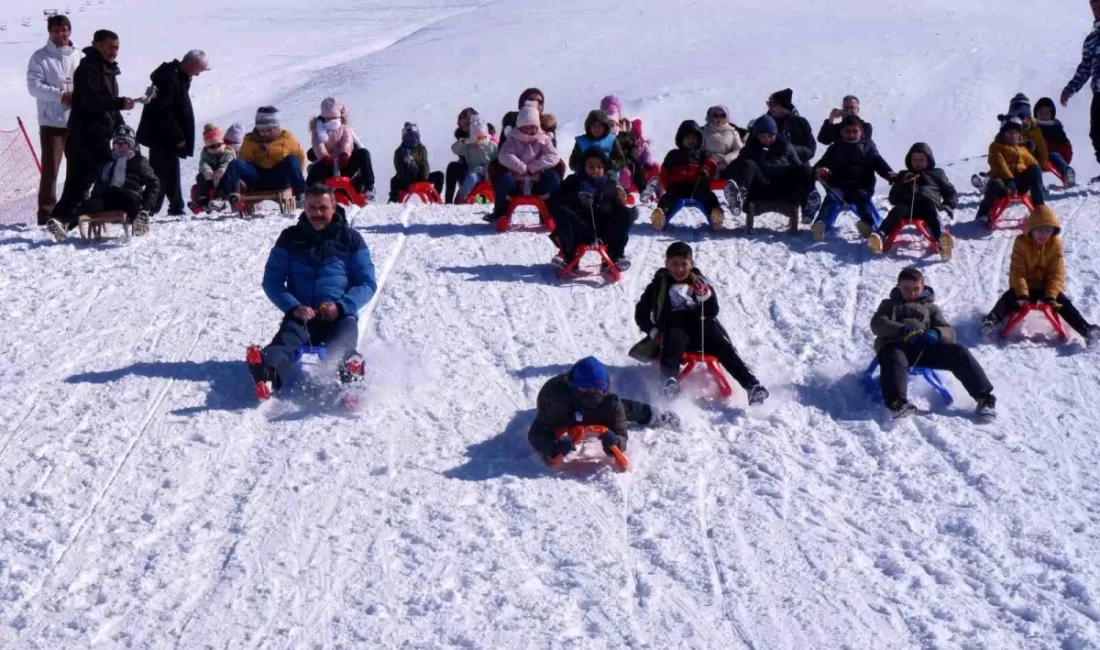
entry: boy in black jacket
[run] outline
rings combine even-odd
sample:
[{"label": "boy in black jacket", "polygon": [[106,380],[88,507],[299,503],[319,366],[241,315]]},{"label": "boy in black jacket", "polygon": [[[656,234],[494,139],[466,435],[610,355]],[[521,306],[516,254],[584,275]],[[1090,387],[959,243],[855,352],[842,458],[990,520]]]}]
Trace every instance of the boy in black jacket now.
[{"label": "boy in black jacket", "polygon": [[606,427],[609,431],[600,438],[606,454],[611,455],[610,446],[615,445],[625,453],[628,440],[628,423],[646,426],[667,426],[674,429],[679,427],[679,418],[672,412],[658,410],[647,404],[619,397],[612,392],[607,370],[599,360],[590,356],[577,362],[567,373],[553,377],[541,389],[537,398],[537,416],[528,433],[528,441],[547,460],[572,452],[575,448],[569,436],[557,437],[559,431],[578,425],[596,425]]},{"label": "boy in black jacket", "polygon": [[937,211],[943,210],[950,218],[957,206],[957,192],[944,171],[937,168],[931,147],[925,143],[919,142],[912,146],[905,158],[906,172],[899,177],[890,190],[889,199],[894,206],[883,221],[878,232],[871,234],[867,243],[873,253],[882,253],[883,241],[901,221],[913,219],[924,222],[933,238],[938,241],[941,255],[945,260],[950,258],[953,247],[953,240],[950,234],[942,230]]},{"label": "boy in black jacket", "polygon": [[607,247],[609,256],[621,272],[630,268],[630,262],[625,256],[625,249],[635,217],[635,211],[625,205],[626,195],[614,173],[608,174],[609,161],[604,151],[597,146],[586,150],[580,158],[581,167],[579,172],[568,177],[547,203],[556,225],[552,238],[561,250],[563,256],[554,258],[554,263],[567,263],[573,258],[577,244],[589,243],[598,237]]},{"label": "boy in black jacket", "polygon": [[636,357],[639,349],[649,347],[660,360],[661,371],[665,378],[663,389],[667,396],[674,397],[681,392],[678,379],[683,353],[703,351],[716,357],[721,364],[746,391],[750,405],[761,404],[770,395],[738,355],[726,331],[716,319],[719,309],[717,298],[705,277],[694,267],[692,247],[683,242],[674,242],[666,251],[665,267],[658,270],[636,306],[635,321],[639,328],[647,334],[647,339],[635,346],[631,355]]},{"label": "boy in black jacket", "polygon": [[662,164],[660,173],[662,184],[666,190],[651,215],[651,224],[658,230],[663,229],[667,221],[667,216],[678,200],[696,199],[700,202],[714,229],[722,228],[724,217],[719,201],[710,189],[709,180],[717,175],[717,166],[713,159],[709,158],[703,147],[703,131],[694,120],[685,120],[679,127],[675,138],[676,148],[668,152]]},{"label": "boy in black jacket", "polygon": [[815,241],[823,241],[826,229],[842,208],[842,203],[851,205],[856,209],[860,222],[856,225],[862,237],[869,237],[875,225],[872,202],[875,186],[875,173],[892,183],[896,177],[895,172],[879,153],[873,141],[863,139],[863,124],[859,117],[848,115],[841,122],[843,141],[830,146],[820,161],[814,166],[818,178],[828,190],[821,210],[820,219],[811,227]]},{"label": "boy in black jacket", "polygon": [[812,168],[800,159],[795,149],[778,131],[775,120],[768,114],[753,121],[752,133],[737,159],[727,168],[723,177],[728,179],[724,191],[728,207],[735,216],[740,215],[744,201],[789,200],[801,207],[805,206],[813,187],[814,175]]},{"label": "boy in black jacket", "polygon": [[118,127],[112,139],[111,161],[104,166],[95,183],[90,197],[82,202],[74,214],[63,222],[53,218],[48,220],[46,226],[49,233],[58,241],[65,239],[67,232],[78,225],[80,215],[111,211],[121,211],[126,213],[128,222],[132,224],[134,236],[142,236],[148,233],[150,212],[154,206],[160,187],[159,180],[148,161],[137,149],[134,130],[123,124]]}]

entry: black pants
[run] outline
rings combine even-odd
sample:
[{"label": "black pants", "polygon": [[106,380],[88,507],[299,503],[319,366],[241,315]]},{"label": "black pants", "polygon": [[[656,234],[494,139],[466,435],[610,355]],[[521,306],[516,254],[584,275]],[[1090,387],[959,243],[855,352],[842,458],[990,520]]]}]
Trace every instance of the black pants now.
[{"label": "black pants", "polygon": [[[1045,203],[1045,196],[1043,187],[1042,172],[1037,165],[1033,165],[1015,177],[1018,193],[1029,192],[1033,203],[1036,207]],[[1005,181],[1001,179],[990,179],[977,213],[978,216],[987,216],[991,213],[994,202],[998,199],[1009,194]]]},{"label": "black pants", "polygon": [[[399,201],[400,192],[407,190],[411,183],[418,181],[420,179],[411,180],[402,176],[393,176],[390,182],[390,189],[389,202],[394,203]],[[442,194],[445,178],[443,173],[436,171],[429,174],[428,180],[438,192]]]},{"label": "black pants", "polygon": [[696,199],[703,205],[702,211],[708,220],[712,211],[720,208],[719,200],[710,188],[708,179],[702,178],[696,183],[678,183],[670,184],[665,193],[658,202],[658,208],[664,211],[666,215],[671,211],[678,200]]},{"label": "black pants", "polygon": [[462,184],[469,172],[469,167],[464,158],[459,158],[458,160],[450,162],[447,166],[446,170],[445,183],[446,192],[443,198],[446,204],[452,204],[458,187]]},{"label": "black pants", "polygon": [[910,214],[910,205],[908,204],[894,206],[887,214],[879,229],[883,236],[888,236],[900,221],[912,219],[922,221],[926,224],[930,234],[937,240],[941,237],[942,229],[937,210],[937,204],[927,196],[917,195],[912,204],[912,218]]},{"label": "black pants", "polygon": [[149,162],[160,182],[160,188],[152,212],[154,214],[158,213],[161,209],[165,200],[168,199],[168,215],[182,215],[186,206],[182,198],[180,178],[180,159],[177,152],[159,148],[149,147]]},{"label": "black pants", "polygon": [[[1055,301],[1062,307],[1054,309],[1070,327],[1081,335],[1086,336],[1090,325],[1069,298],[1060,292]],[[1012,289],[1003,293],[986,319],[999,323],[1015,311],[1018,298]],[[1042,287],[1035,287],[1030,289],[1029,293],[1031,302],[1038,302],[1036,296],[1042,296],[1046,294]]]},{"label": "black pants", "polygon": [[790,201],[800,206],[804,205],[813,186],[814,180],[813,169],[808,165],[793,166],[767,173],[753,160],[736,161],[724,171],[723,178],[735,181],[741,189],[746,201]]},{"label": "black pants", "polygon": [[275,370],[276,376],[274,383],[276,389],[280,387],[292,371],[294,358],[301,347],[308,345],[317,346],[323,344],[327,347],[327,358],[341,363],[356,352],[359,336],[357,316],[345,316],[334,321],[326,321],[318,316],[307,323],[288,317],[283,320],[279,330],[269,345],[263,349],[264,365]]},{"label": "black pants", "polygon": [[886,344],[878,351],[877,356],[880,366],[880,387],[885,404],[890,405],[897,401],[906,399],[910,368],[917,365],[927,368],[952,372],[972,398],[976,399],[988,396],[992,393],[993,388],[982,368],[965,347],[954,343],[925,344],[921,343],[904,343],[899,341]]},{"label": "black pants", "polygon": [[[528,439],[533,448],[547,459],[555,455],[554,444],[556,440],[553,430],[532,426],[528,434]],[[654,414],[652,407],[648,404],[623,398],[619,399],[625,410],[626,420],[630,423],[645,426],[651,424]],[[620,446],[625,450],[625,440]]]},{"label": "black pants", "polygon": [[1100,162],[1100,93],[1094,93],[1091,104],[1090,117],[1090,137],[1097,161]]},{"label": "black pants", "polygon": [[685,352],[697,352],[702,351],[717,358],[720,363],[739,384],[746,389],[760,383],[739,356],[723,327],[713,319],[705,319],[704,324],[687,322],[671,325],[661,336],[661,351],[660,362],[662,374],[667,377],[677,377],[680,372],[680,364],[682,356]]},{"label": "black pants", "polygon": [[107,189],[101,194],[92,196],[81,203],[71,219],[64,223],[69,230],[77,226],[79,216],[93,213],[109,211],[122,211],[126,213],[128,219],[132,222],[141,209],[141,197],[133,192],[125,189],[112,187]]},{"label": "black pants", "polygon": [[82,202],[110,159],[110,145],[100,151],[86,150],[78,145],[72,137],[67,140],[65,149],[66,169],[66,176],[61,197],[53,209],[52,216],[63,223],[71,221],[75,223],[77,206]]},{"label": "black pants", "polygon": [[[613,261],[623,257],[629,237],[629,232],[635,220],[634,211],[614,200],[611,212],[598,209],[579,213],[569,206],[562,205],[554,206],[551,211],[556,225],[554,234],[567,262],[571,259],[577,245],[591,243],[597,236],[607,247],[608,254]],[[592,229],[595,221],[595,233]]]},{"label": "black pants", "polygon": [[[364,193],[368,191],[374,191],[375,185],[375,177],[369,152],[366,148],[356,147],[349,157],[348,165],[340,169],[340,175],[349,178],[357,192]],[[306,180],[307,186],[316,183],[322,183],[333,176],[334,166],[320,161],[312,164],[308,172]]]}]

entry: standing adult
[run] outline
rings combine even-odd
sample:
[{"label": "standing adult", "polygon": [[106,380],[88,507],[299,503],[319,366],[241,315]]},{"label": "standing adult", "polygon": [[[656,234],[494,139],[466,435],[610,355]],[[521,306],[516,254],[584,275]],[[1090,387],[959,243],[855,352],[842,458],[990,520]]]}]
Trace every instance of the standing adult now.
[{"label": "standing adult", "polygon": [[207,55],[198,49],[187,52],[183,59],[162,63],[149,77],[157,90],[156,95],[144,108],[137,131],[137,142],[149,148],[149,161],[160,181],[160,190],[153,211],[154,215],[160,211],[167,196],[169,217],[183,215],[185,206],[182,195],[180,179],[180,160],[194,155],[195,139],[195,120],[189,91],[192,79],[208,69]]},{"label": "standing adult", "polygon": [[116,129],[125,123],[120,111],[134,108],[134,99],[119,96],[117,80],[120,71],[116,61],[120,47],[118,34],[108,30],[98,30],[94,33],[92,46],[83,49],[84,56],[73,75],[72,105],[68,123],[68,132],[65,145],[66,175],[62,196],[54,208],[52,216],[62,222],[70,219],[78,204],[82,201],[104,167],[111,159],[111,141]]},{"label": "standing adult", "polygon": [[[1091,88],[1093,92],[1090,115],[1090,137],[1097,161],[1100,162],[1100,0],[1090,0],[1090,5],[1094,18],[1094,24],[1093,29],[1084,40],[1082,57],[1074,76],[1061,93],[1060,102],[1063,107],[1067,106],[1069,99],[1084,87],[1085,83],[1091,79]],[[1089,181],[1094,182],[1100,181],[1100,175]]]},{"label": "standing adult", "polygon": [[67,127],[72,100],[73,76],[82,56],[71,41],[71,23],[65,15],[53,15],[47,21],[49,37],[47,44],[32,55],[28,63],[27,74],[28,91],[37,101],[42,171],[39,190],[37,221],[42,226],[50,216],[57,201],[56,192],[56,183],[61,160],[65,150]]}]

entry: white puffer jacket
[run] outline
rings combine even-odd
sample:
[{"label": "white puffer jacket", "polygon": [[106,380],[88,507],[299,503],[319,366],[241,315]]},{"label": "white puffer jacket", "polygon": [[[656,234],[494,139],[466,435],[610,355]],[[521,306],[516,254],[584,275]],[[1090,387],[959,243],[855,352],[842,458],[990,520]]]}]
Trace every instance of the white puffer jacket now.
[{"label": "white puffer jacket", "polygon": [[27,67],[27,83],[30,94],[37,99],[38,121],[40,126],[66,128],[70,110],[60,103],[63,93],[72,91],[72,80],[73,74],[83,55],[81,51],[70,44],[60,48],[51,41],[32,55]]},{"label": "white puffer jacket", "polygon": [[703,128],[703,146],[708,155],[714,159],[719,169],[724,169],[736,159],[743,146],[743,141],[734,127],[727,123],[720,127],[708,122]]}]

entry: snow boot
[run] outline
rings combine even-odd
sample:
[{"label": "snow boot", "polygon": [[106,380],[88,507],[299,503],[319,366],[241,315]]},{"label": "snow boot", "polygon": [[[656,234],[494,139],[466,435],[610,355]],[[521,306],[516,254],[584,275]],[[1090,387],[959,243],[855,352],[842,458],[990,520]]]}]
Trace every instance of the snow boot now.
[{"label": "snow boot", "polygon": [[976,403],[977,405],[976,410],[978,417],[984,420],[992,420],[996,418],[996,413],[995,409],[996,401],[995,397],[991,394],[977,399]]},{"label": "snow boot", "polygon": [[556,255],[552,258],[551,263],[552,266],[557,269],[562,269],[567,265],[563,252],[559,250]]},{"label": "snow boot", "polygon": [[910,417],[918,411],[913,405],[906,400],[902,399],[897,399],[888,407],[894,420]]},{"label": "snow boot", "polygon": [[821,207],[822,200],[816,189],[812,189],[802,209],[802,224],[809,224],[813,222]]},{"label": "snow boot", "polygon": [[770,395],[769,391],[761,384],[757,384],[747,388],[748,400],[749,405],[758,405],[763,403]]},{"label": "snow boot", "polygon": [[365,362],[363,356],[356,352],[354,352],[346,358],[339,370],[340,381],[345,384],[353,383],[362,381],[365,375]]},{"label": "snow boot", "polygon": [[811,228],[811,231],[814,241],[819,243],[824,241],[826,232],[826,224],[822,221],[816,221]]},{"label": "snow boot", "polygon": [[720,230],[724,223],[724,213],[721,208],[714,208],[710,214],[710,219],[711,225],[714,230]]},{"label": "snow boot", "polygon": [[1096,325],[1090,325],[1087,330],[1085,338],[1087,349],[1095,349],[1100,343],[1100,326]]},{"label": "snow boot", "polygon": [[679,396],[681,389],[679,381],[676,377],[667,377],[662,387],[662,391],[667,398],[671,399]]},{"label": "snow boot", "polygon": [[641,203],[650,203],[655,201],[660,190],[660,183],[659,178],[656,177],[647,182],[641,193],[639,198]]},{"label": "snow boot", "polygon": [[882,235],[878,233],[872,233],[868,238],[868,249],[874,254],[881,254],[883,251],[884,244]]},{"label": "snow boot", "polygon": [[869,238],[873,231],[873,225],[862,221],[858,221],[856,225],[858,231],[861,237],[865,239]]},{"label": "snow boot", "polygon": [[132,232],[134,236],[139,237],[146,235],[149,231],[150,219],[149,213],[142,211],[133,219]]},{"label": "snow boot", "polygon": [[1075,170],[1071,167],[1067,166],[1064,176],[1064,182],[1067,187],[1076,187],[1076,174]]},{"label": "snow boot", "polygon": [[260,346],[253,345],[248,347],[246,353],[246,362],[251,376],[255,384],[255,395],[261,401],[265,401],[271,398],[274,391],[274,384],[271,370],[266,364]]},{"label": "snow boot", "polygon": [[[620,272],[626,272],[631,266],[631,262],[627,257],[622,256],[617,259],[613,260],[613,263]],[[605,274],[610,272],[610,267],[605,262],[601,264],[601,273]]]},{"label": "snow boot", "polygon": [[63,241],[67,236],[67,230],[63,224],[59,220],[52,218],[47,220],[45,225],[47,232],[58,242]]},{"label": "snow boot", "polygon": [[1089,180],[1089,184],[1093,184],[1100,183],[1100,176],[1095,176]]},{"label": "snow boot", "polygon": [[941,236],[938,242],[941,258],[945,262],[950,260],[953,253],[954,241],[949,232],[944,231]]},{"label": "snow boot", "polygon": [[666,218],[664,210],[658,207],[653,210],[650,217],[651,223],[654,229],[661,230],[666,226]]},{"label": "snow boot", "polygon": [[988,317],[983,320],[980,330],[980,335],[983,340],[991,340],[994,336],[998,323],[994,320]]},{"label": "snow boot", "polygon": [[742,193],[737,183],[733,180],[728,180],[725,185],[723,191],[728,207],[732,214],[736,217],[742,215]]},{"label": "snow boot", "polygon": [[972,174],[971,183],[974,188],[980,191],[985,191],[988,185],[987,174],[981,173]]}]

